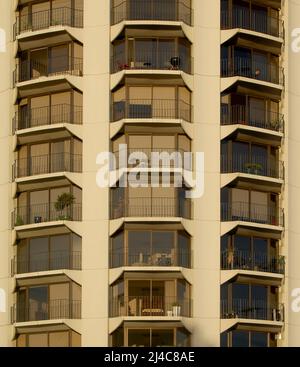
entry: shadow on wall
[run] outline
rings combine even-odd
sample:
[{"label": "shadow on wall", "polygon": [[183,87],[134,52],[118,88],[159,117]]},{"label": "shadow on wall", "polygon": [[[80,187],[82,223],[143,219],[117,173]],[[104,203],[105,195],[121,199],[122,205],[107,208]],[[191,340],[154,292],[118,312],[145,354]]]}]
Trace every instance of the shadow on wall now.
[{"label": "shadow on wall", "polygon": [[6,294],[4,290],[0,288],[0,313],[5,313],[6,311]]}]

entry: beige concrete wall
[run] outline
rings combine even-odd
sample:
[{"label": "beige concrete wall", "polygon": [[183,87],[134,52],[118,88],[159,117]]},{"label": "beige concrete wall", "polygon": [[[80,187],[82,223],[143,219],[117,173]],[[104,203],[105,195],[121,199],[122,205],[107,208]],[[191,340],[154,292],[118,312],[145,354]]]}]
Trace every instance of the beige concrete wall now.
[{"label": "beige concrete wall", "polygon": [[109,60],[110,36],[110,0],[86,0],[84,11],[84,46],[83,121],[83,207],[82,270],[82,346],[107,346],[108,340],[108,270],[109,202],[108,189],[101,189],[96,186],[96,175],[98,168],[96,161],[97,154],[103,151],[109,151],[109,122],[110,90]]},{"label": "beige concrete wall", "polygon": [[220,312],[219,302],[220,298],[220,192],[220,78],[220,0],[207,0],[205,1],[194,1],[194,43],[193,47],[194,53],[194,80],[193,103],[194,111],[193,142],[193,151],[205,152],[205,189],[203,198],[194,200],[193,245],[193,286],[192,290],[193,298],[193,323],[192,346],[219,346]]},{"label": "beige concrete wall", "polygon": [[10,325],[10,306],[12,302],[12,283],[10,279],[10,262],[12,253],[10,223],[11,203],[12,205],[11,192],[11,143],[11,122],[13,106],[12,105],[12,89],[13,54],[12,31],[13,17],[12,4],[9,0],[0,2],[0,26],[6,33],[6,53],[0,53],[0,134],[0,155],[1,159],[0,172],[0,266],[0,287],[6,292],[6,313],[0,313],[0,346],[11,346],[12,334],[12,328]]}]

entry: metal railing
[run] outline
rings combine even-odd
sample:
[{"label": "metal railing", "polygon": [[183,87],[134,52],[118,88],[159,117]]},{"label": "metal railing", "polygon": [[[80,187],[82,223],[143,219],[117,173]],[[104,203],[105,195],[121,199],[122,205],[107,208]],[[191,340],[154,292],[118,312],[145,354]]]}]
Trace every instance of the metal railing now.
[{"label": "metal railing", "polygon": [[268,255],[263,253],[247,251],[235,250],[226,250],[221,253],[221,268],[224,270],[233,270],[231,269],[247,270],[284,274],[285,272],[285,260],[284,256],[276,256]]},{"label": "metal railing", "polygon": [[145,266],[174,267],[175,266],[181,267],[190,268],[191,264],[191,253],[188,251],[171,249],[162,247],[161,249],[156,248],[151,251],[151,249],[147,249],[142,248],[138,250],[128,251],[121,250],[117,251],[110,252],[110,268],[114,268],[126,266],[138,266],[136,267]]},{"label": "metal railing", "polygon": [[232,11],[224,10],[221,11],[221,29],[227,29],[240,28],[257,32],[270,35],[276,37],[283,37],[283,29],[282,22],[278,17],[274,17],[267,14],[238,8],[233,7]]},{"label": "metal railing", "polygon": [[236,57],[232,60],[226,59],[221,59],[221,77],[232,77],[237,76],[249,78],[261,81],[269,82],[274,84],[283,85],[284,83],[284,77],[283,68],[279,67],[278,65],[267,62],[261,62],[245,57]]},{"label": "metal railing", "polygon": [[111,20],[113,25],[121,22],[127,20],[145,20],[168,21],[180,21],[192,26],[192,9],[186,5],[183,1],[177,0],[124,0],[123,2],[117,5],[111,9]]},{"label": "metal railing", "polygon": [[157,50],[154,52],[151,47],[151,43],[149,41],[149,47],[142,50],[136,50],[134,58],[131,61],[126,55],[125,51],[118,53],[114,54],[111,59],[111,72],[114,73],[124,70],[169,70],[182,71],[191,75],[192,69],[193,60],[188,51],[186,53],[182,53],[178,55],[168,49],[164,50]]},{"label": "metal railing", "polygon": [[[190,171],[192,170],[192,159],[189,159],[191,156],[186,154],[191,152],[186,152],[181,149],[176,150],[175,148],[157,148],[127,148],[127,150],[121,151],[117,151],[113,152],[116,160],[115,163],[115,169],[134,167],[138,166],[142,166],[146,168],[161,168],[180,169],[184,169]],[[131,163],[134,157],[135,162]],[[123,162],[125,157],[126,162]]]},{"label": "metal railing", "polygon": [[29,156],[29,157],[16,160],[13,166],[13,179],[30,176],[60,172],[75,172],[77,173],[82,172],[82,154],[73,154],[65,152],[60,153],[52,153],[48,155],[34,156]]},{"label": "metal railing", "polygon": [[221,221],[242,221],[263,224],[278,226],[284,226],[283,209],[261,204],[245,202],[235,201],[230,203],[221,203]]},{"label": "metal railing", "polygon": [[56,299],[46,302],[30,301],[24,304],[20,303],[15,304],[12,309],[12,323],[20,322],[41,321],[45,320],[66,319],[81,319],[81,300]]},{"label": "metal railing", "polygon": [[49,28],[53,26],[66,26],[79,28],[83,28],[83,10],[66,7],[60,8],[52,8],[52,9],[35,12],[30,13],[25,15],[18,16],[15,24],[14,25],[14,37],[15,37],[25,32],[32,31],[36,31]]},{"label": "metal railing", "polygon": [[81,251],[57,251],[43,252],[35,253],[28,257],[22,256],[17,256],[13,258],[12,265],[12,274],[18,274],[36,272],[56,270],[66,269],[75,270],[81,270]]},{"label": "metal railing", "polygon": [[130,99],[116,102],[115,101],[112,105],[111,117],[113,122],[123,119],[135,119],[139,118],[144,119],[182,119],[186,121],[191,122],[192,118],[192,106],[189,104],[181,100],[171,99]]},{"label": "metal railing", "polygon": [[284,132],[284,116],[277,112],[254,108],[243,105],[233,105],[221,104],[221,124],[224,125],[241,124],[279,132]]},{"label": "metal railing", "polygon": [[179,200],[178,198],[158,197],[133,197],[126,200],[116,200],[115,202],[111,201],[111,208],[110,215],[111,219],[115,219],[123,217],[180,217],[188,219],[191,219],[191,200],[189,199]]},{"label": "metal railing", "polygon": [[65,75],[82,76],[83,74],[83,59],[77,57],[59,56],[57,57],[51,57],[45,60],[40,60],[30,59],[32,60],[19,61],[19,63],[16,67],[13,77],[14,81],[14,85],[18,83],[37,79],[41,77],[45,77]]},{"label": "metal railing", "polygon": [[237,172],[263,176],[280,179],[284,179],[284,165],[282,161],[274,161],[267,157],[262,155],[248,154],[234,154],[233,156],[221,155],[221,173],[233,173]]},{"label": "metal railing", "polygon": [[191,303],[189,299],[177,299],[176,297],[158,296],[153,295],[152,297],[148,296],[130,296],[126,297],[122,296],[111,299],[110,304],[110,317],[129,316],[135,317],[138,316],[160,316],[179,317],[181,316],[186,317],[190,317],[191,315],[190,305]]},{"label": "metal railing", "polygon": [[284,319],[284,311],[282,305],[272,305],[265,300],[255,299],[233,299],[231,300],[221,300],[221,318],[226,319],[231,318],[252,319],[261,320],[278,321],[282,322]]},{"label": "metal railing", "polygon": [[56,104],[58,105],[45,106],[41,107],[20,109],[15,115],[12,122],[13,129],[13,133],[19,130],[41,126],[49,125],[66,123],[75,124],[82,124],[82,120],[83,110],[82,106],[79,106],[67,104]]},{"label": "metal railing", "polygon": [[64,220],[71,221],[82,221],[82,205],[79,203],[74,203],[69,206],[62,209],[56,209],[58,203],[44,203],[42,204],[38,204],[18,207],[13,211],[12,216],[12,226],[15,227],[25,225],[41,223],[55,221],[60,221]]}]

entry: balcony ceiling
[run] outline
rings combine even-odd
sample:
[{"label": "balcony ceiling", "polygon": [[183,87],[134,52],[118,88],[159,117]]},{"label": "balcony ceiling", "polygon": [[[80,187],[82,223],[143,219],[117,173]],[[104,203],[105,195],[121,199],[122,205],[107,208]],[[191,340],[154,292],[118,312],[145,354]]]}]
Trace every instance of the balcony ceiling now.
[{"label": "balcony ceiling", "polygon": [[[281,278],[277,278],[273,276],[266,276],[266,272],[264,275],[260,276],[251,276],[243,274],[239,274],[235,279],[234,277],[234,283],[237,282],[251,284],[260,285],[279,286],[281,283]],[[231,279],[230,283],[233,280]]]},{"label": "balcony ceiling", "polygon": [[54,232],[56,235],[63,234],[68,234],[72,232],[65,226],[56,226],[58,227],[45,228],[41,228],[35,229],[25,230],[21,232],[17,232],[17,239],[19,240],[29,238],[30,238],[53,235]]},{"label": "balcony ceiling", "polygon": [[35,84],[33,80],[33,83],[20,88],[18,88],[18,98],[24,98],[32,96],[35,96],[39,94],[46,94],[58,92],[61,92],[72,89],[72,87],[65,78],[60,80],[57,80],[49,82],[47,81],[40,83]]},{"label": "balcony ceiling", "polygon": [[237,179],[230,183],[230,186],[235,188],[244,189],[248,189],[257,190],[269,193],[269,192],[276,193],[281,193],[281,184],[280,184],[276,182],[268,181],[268,177],[265,177],[265,180],[260,178],[262,177],[258,175],[256,179],[254,175],[253,174],[253,178],[249,179],[248,177],[238,177]]},{"label": "balcony ceiling", "polygon": [[278,55],[282,54],[281,53],[281,43],[276,42],[265,38],[259,38],[255,36],[245,35],[241,35],[243,36],[237,36],[233,43],[230,40],[230,44],[231,46],[234,42],[234,45],[241,47],[251,48],[259,50],[266,52],[269,52]]},{"label": "balcony ceiling", "polygon": [[53,188],[61,186],[70,185],[71,183],[67,178],[62,175],[62,176],[58,177],[56,176],[52,178],[49,178],[39,179],[38,176],[34,176],[37,178],[33,181],[30,181],[26,182],[18,183],[18,190],[17,190],[19,193],[32,190],[40,190],[49,188]]},{"label": "balcony ceiling", "polygon": [[127,37],[148,37],[152,38],[159,37],[166,37],[170,38],[174,37],[181,37],[185,38],[185,35],[181,29],[176,29],[172,27],[159,27],[159,29],[156,27],[148,27],[142,26],[138,27],[136,26],[134,27],[127,27],[125,30],[118,38]]},{"label": "balcony ceiling", "polygon": [[276,232],[260,228],[256,228],[244,226],[239,226],[230,234],[234,234],[242,236],[250,236],[269,239],[280,240],[281,239],[281,235],[280,233],[276,231]]},{"label": "balcony ceiling", "polygon": [[[67,331],[72,330],[65,324],[58,324],[48,325],[44,325],[40,324],[42,325],[32,327],[34,326],[17,327],[16,330],[16,334],[22,333],[23,334],[28,334],[34,332],[42,333],[51,332],[63,331]],[[49,320],[48,323],[50,322]]]},{"label": "balcony ceiling", "polygon": [[245,129],[240,129],[236,131],[231,135],[228,137],[226,137],[226,140],[240,140],[254,143],[271,145],[275,147],[280,147],[281,145],[281,137],[274,135],[266,134],[262,132],[262,133],[255,131],[250,130],[246,130],[247,126],[245,126]]},{"label": "balcony ceiling", "polygon": [[[26,134],[18,134],[17,137],[17,145],[21,145],[38,142],[50,141],[58,139],[62,139],[72,137],[72,135],[69,131],[64,128],[53,129],[51,128],[50,131],[44,131],[45,126],[41,126],[42,130],[30,131],[30,133]],[[50,124],[49,127],[52,127]],[[19,131],[22,132],[22,130]]]},{"label": "balcony ceiling", "polygon": [[63,274],[56,274],[52,276],[43,276],[28,278],[20,278],[22,279],[17,278],[16,283],[16,287],[18,288],[19,287],[37,285],[51,284],[67,282],[72,282],[70,278],[67,275]]},{"label": "balcony ceiling", "polygon": [[73,39],[70,34],[64,31],[60,31],[62,32],[55,32],[51,34],[43,34],[26,38],[20,38],[18,43],[19,45],[19,51],[24,51],[32,49],[49,47],[51,45],[73,41]]}]

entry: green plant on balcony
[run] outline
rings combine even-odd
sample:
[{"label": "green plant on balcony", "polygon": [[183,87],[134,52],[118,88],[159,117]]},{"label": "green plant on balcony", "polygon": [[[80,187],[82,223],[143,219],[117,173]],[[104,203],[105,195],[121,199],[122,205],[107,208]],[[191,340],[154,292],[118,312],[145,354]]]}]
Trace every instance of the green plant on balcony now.
[{"label": "green plant on balcony", "polygon": [[247,173],[252,174],[258,174],[262,171],[263,167],[262,164],[258,163],[245,163],[245,168]]},{"label": "green plant on balcony", "polygon": [[70,193],[63,193],[57,197],[57,199],[54,205],[55,209],[59,213],[58,220],[69,220],[71,219],[70,210],[75,201],[75,197]]},{"label": "green plant on balcony", "polygon": [[24,222],[21,216],[19,215],[17,215],[15,222],[15,226],[20,226],[24,224]]}]

